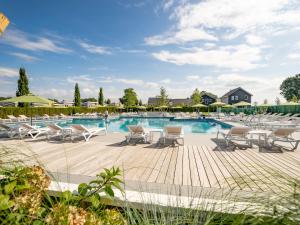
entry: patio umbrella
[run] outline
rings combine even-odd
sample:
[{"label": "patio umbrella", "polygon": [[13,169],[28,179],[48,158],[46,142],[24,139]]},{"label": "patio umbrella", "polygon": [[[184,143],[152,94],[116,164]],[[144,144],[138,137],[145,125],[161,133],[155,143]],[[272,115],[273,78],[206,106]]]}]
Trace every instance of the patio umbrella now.
[{"label": "patio umbrella", "polygon": [[244,107],[251,106],[251,103],[245,102],[246,101],[242,101],[240,102],[239,102],[235,104],[233,104],[233,106],[238,107]]},{"label": "patio umbrella", "polygon": [[[48,105],[52,103],[53,102],[43,97],[36,95],[30,94],[26,94],[28,95],[25,95],[8,99],[0,101],[3,102],[20,103],[29,103],[31,106],[34,103],[44,104],[48,104]],[[30,106],[31,122],[31,126],[32,124],[32,109]]]},{"label": "patio umbrella", "polygon": [[146,110],[148,108],[145,106],[138,106],[137,108],[141,110]]},{"label": "patio umbrella", "polygon": [[222,108],[234,108],[234,106],[232,105],[225,104],[227,105],[222,106]]},{"label": "patio umbrella", "polygon": [[222,102],[216,101],[218,102],[215,102],[211,104],[210,105],[210,106],[221,107],[226,105],[227,104]]},{"label": "patio umbrella", "polygon": [[182,107],[180,106],[174,106],[170,108],[174,109],[182,109]]},{"label": "patio umbrella", "polygon": [[190,107],[194,108],[203,108],[208,106],[205,105],[200,103],[192,106]]}]

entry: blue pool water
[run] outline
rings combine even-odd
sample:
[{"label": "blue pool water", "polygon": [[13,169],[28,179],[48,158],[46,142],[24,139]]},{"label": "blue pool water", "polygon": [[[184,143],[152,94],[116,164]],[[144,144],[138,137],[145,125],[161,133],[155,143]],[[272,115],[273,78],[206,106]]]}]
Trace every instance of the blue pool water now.
[{"label": "blue pool water", "polygon": [[127,117],[125,118],[121,118],[109,120],[107,123],[105,120],[99,119],[74,119],[70,121],[58,124],[64,127],[69,126],[73,124],[81,124],[87,127],[107,127],[108,132],[128,132],[127,125],[140,125],[147,128],[153,128],[157,129],[157,128],[161,129],[166,126],[182,126],[185,133],[215,133],[219,128],[226,129],[232,128],[227,124],[211,119],[195,119],[177,120],[173,118],[145,118]]}]

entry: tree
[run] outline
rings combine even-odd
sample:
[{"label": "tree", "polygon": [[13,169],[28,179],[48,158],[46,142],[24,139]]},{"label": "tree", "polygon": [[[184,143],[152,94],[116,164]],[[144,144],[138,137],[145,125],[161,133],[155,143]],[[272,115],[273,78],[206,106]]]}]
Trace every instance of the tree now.
[{"label": "tree", "polygon": [[282,83],[280,87],[281,93],[287,101],[291,101],[294,95],[295,97],[296,95],[297,99],[300,99],[300,74],[296,75],[295,76],[286,78]]},{"label": "tree", "polygon": [[104,103],[103,88],[101,87],[99,91],[98,102],[99,105],[103,105]]},{"label": "tree", "polygon": [[143,105],[142,100],[140,98],[138,105],[141,106]]},{"label": "tree", "polygon": [[111,100],[109,98],[106,100],[106,104],[109,105],[111,104]]},{"label": "tree", "polygon": [[77,106],[81,106],[81,103],[80,92],[78,83],[75,84],[74,99],[74,105]]},{"label": "tree", "polygon": [[263,104],[268,104],[268,100],[266,99],[264,99]]},{"label": "tree", "polygon": [[191,96],[192,104],[194,105],[198,104],[202,102],[202,97],[199,90],[197,89],[199,88],[196,88]]},{"label": "tree", "polygon": [[85,98],[81,99],[81,102],[97,102],[97,99],[93,97],[89,98]]},{"label": "tree", "polygon": [[281,102],[280,101],[279,97],[276,97],[275,101],[276,105],[280,105]]},{"label": "tree", "polygon": [[20,68],[19,71],[18,88],[16,92],[16,96],[21,96],[26,95],[30,93],[29,88],[29,84],[25,69],[26,68]]},{"label": "tree", "polygon": [[[294,95],[291,100],[291,102],[293,102],[297,103],[298,101],[298,100],[297,96]],[[300,88],[300,87],[299,86],[299,88]]]},{"label": "tree", "polygon": [[137,95],[133,88],[128,88],[124,90],[124,96],[122,97],[122,101],[120,98],[120,102],[126,106],[127,107],[136,106],[138,104],[138,100]]},{"label": "tree", "polygon": [[159,106],[168,105],[168,96],[166,92],[166,89],[163,87],[161,87],[160,90],[160,95],[156,97],[158,97],[158,102]]}]

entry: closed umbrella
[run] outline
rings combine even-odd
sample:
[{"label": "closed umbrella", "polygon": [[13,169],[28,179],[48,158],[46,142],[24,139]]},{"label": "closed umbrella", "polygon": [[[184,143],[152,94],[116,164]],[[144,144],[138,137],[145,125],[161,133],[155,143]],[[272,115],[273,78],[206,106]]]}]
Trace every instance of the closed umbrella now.
[{"label": "closed umbrella", "polygon": [[[3,102],[20,103],[29,103],[31,106],[33,103],[44,104],[50,105],[53,102],[43,97],[36,95],[30,94],[26,94],[28,95],[25,95],[8,99],[0,101]],[[31,118],[31,126],[32,124],[32,110],[30,110]]]}]

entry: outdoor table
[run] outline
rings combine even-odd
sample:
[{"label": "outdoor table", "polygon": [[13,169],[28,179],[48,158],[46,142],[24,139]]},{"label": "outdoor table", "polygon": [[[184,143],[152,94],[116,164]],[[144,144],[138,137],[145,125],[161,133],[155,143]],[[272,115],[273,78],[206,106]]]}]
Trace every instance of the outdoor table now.
[{"label": "outdoor table", "polygon": [[262,139],[263,139],[263,141],[264,145],[262,146],[266,147],[268,145],[267,141],[267,137],[270,132],[271,131],[265,130],[252,130],[248,133],[250,134],[251,142],[253,142],[254,138],[253,140],[253,135],[257,135],[258,137],[258,144],[260,144]]}]

